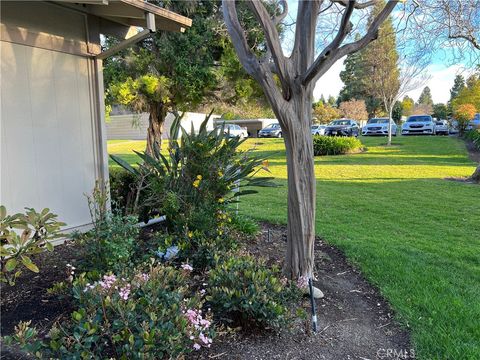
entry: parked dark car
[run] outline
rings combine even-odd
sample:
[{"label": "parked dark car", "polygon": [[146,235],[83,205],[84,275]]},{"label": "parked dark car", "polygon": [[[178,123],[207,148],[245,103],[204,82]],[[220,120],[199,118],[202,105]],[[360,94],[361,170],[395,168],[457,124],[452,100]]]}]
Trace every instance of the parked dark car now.
[{"label": "parked dark car", "polygon": [[325,130],[325,135],[328,136],[349,136],[349,137],[353,136],[358,137],[359,133],[359,127],[356,121],[348,119],[341,119],[337,120],[334,120],[328,124]]}]

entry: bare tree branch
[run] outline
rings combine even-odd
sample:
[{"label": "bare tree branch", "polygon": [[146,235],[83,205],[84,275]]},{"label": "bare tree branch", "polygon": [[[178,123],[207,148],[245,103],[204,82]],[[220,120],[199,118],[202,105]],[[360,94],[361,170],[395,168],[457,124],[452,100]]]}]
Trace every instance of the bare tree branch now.
[{"label": "bare tree branch", "polygon": [[278,15],[273,17],[273,21],[274,25],[277,25],[283,21],[288,14],[288,2],[285,0],[280,0],[279,3],[283,8],[282,12]]},{"label": "bare tree branch", "polygon": [[327,46],[317,58],[310,68],[308,69],[303,77],[302,83],[305,85],[309,83],[313,78],[318,70],[317,69],[321,64],[324,60],[324,59],[330,55],[331,51],[338,48],[346,37],[350,32],[353,26],[354,25],[350,22],[350,18],[353,12],[355,5],[355,1],[349,1],[344,12],[341,20],[340,27],[336,36],[332,42]]},{"label": "bare tree branch", "polygon": [[[372,0],[368,1],[359,3],[357,1],[354,6],[355,9],[364,9],[371,6],[375,5],[376,2],[378,2],[378,0]],[[338,3],[346,7],[348,7],[352,1],[350,0],[330,0],[333,2]]]},{"label": "bare tree branch", "polygon": [[259,63],[257,58],[253,53],[248,45],[244,30],[239,22],[236,7],[235,0],[224,0],[222,4],[223,6],[223,13],[225,22],[240,61],[244,67],[248,74],[256,78],[260,75],[259,70]]},{"label": "bare tree branch", "polygon": [[313,60],[315,45],[315,38],[313,30],[315,29],[319,12],[321,6],[322,0],[312,0],[310,1],[300,1],[298,7],[295,34],[295,41],[291,57],[294,63],[297,64],[301,72],[305,71],[310,65]]},{"label": "bare tree branch", "polygon": [[260,0],[255,0],[253,1],[249,1],[247,4],[260,24],[264,31],[266,40],[274,63],[277,69],[275,72],[279,77],[284,98],[288,100],[290,91],[289,85],[287,80],[288,74],[288,63],[283,53],[279,36],[275,25],[266,9]]},{"label": "bare tree branch", "polygon": [[[377,38],[378,34],[378,29],[380,26],[391,13],[398,2],[397,0],[393,1],[389,1],[370,25],[365,35],[357,41],[344,45],[338,48],[332,48],[329,54],[322,57],[319,62],[315,61],[315,69],[308,70],[305,74],[302,80],[303,85],[312,82],[314,82],[320,77],[338,60],[344,56],[357,51],[364,47]],[[306,76],[308,73],[308,81]]]}]

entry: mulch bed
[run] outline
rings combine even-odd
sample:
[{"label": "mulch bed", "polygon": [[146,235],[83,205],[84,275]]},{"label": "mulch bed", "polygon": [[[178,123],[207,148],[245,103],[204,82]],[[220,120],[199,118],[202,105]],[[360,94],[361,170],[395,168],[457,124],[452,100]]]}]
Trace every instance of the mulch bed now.
[{"label": "mulch bed", "polygon": [[[191,359],[307,359],[373,359],[384,358],[387,351],[399,353],[411,352],[409,333],[395,322],[393,312],[377,290],[365,280],[360,272],[350,265],[344,256],[339,250],[317,238],[316,243],[316,286],[324,292],[325,298],[317,300],[317,311],[319,330],[316,335],[312,332],[310,321],[299,319],[289,328],[278,333],[246,329],[242,329],[222,334],[216,338],[211,349],[189,355]],[[2,285],[1,304],[1,335],[11,334],[16,324],[20,321],[32,320],[32,325],[43,332],[49,329],[53,322],[68,318],[73,307],[70,301],[45,293],[55,282],[64,280],[66,276],[66,263],[75,264],[80,252],[78,248],[72,244],[58,246],[53,254],[45,253],[38,256],[37,263],[41,270],[40,274],[26,273],[17,281],[17,285],[12,288]],[[261,232],[257,237],[245,240],[246,247],[252,254],[266,257],[269,263],[281,265],[284,258],[286,235],[286,227],[268,224],[262,224]],[[307,298],[303,304],[310,317],[310,306]],[[2,346],[2,358],[16,358],[7,355]],[[398,358],[391,355],[388,359]]]}]

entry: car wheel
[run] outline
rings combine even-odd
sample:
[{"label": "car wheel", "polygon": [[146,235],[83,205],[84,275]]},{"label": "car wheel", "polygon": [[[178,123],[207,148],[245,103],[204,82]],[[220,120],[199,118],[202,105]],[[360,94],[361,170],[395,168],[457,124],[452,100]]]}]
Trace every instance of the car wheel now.
[{"label": "car wheel", "polygon": [[282,138],[282,134],[280,131],[279,134],[278,133],[277,138]]}]

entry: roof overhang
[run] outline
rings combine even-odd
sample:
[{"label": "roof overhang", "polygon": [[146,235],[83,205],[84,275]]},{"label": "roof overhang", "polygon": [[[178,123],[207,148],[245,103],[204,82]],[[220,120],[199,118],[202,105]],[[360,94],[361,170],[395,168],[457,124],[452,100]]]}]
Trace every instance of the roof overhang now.
[{"label": "roof overhang", "polygon": [[89,14],[129,27],[131,26],[147,28],[147,24],[148,14],[152,14],[155,19],[156,29],[168,31],[181,32],[192,25],[192,20],[176,13],[151,4],[140,0],[56,0],[56,2],[67,4]]}]

